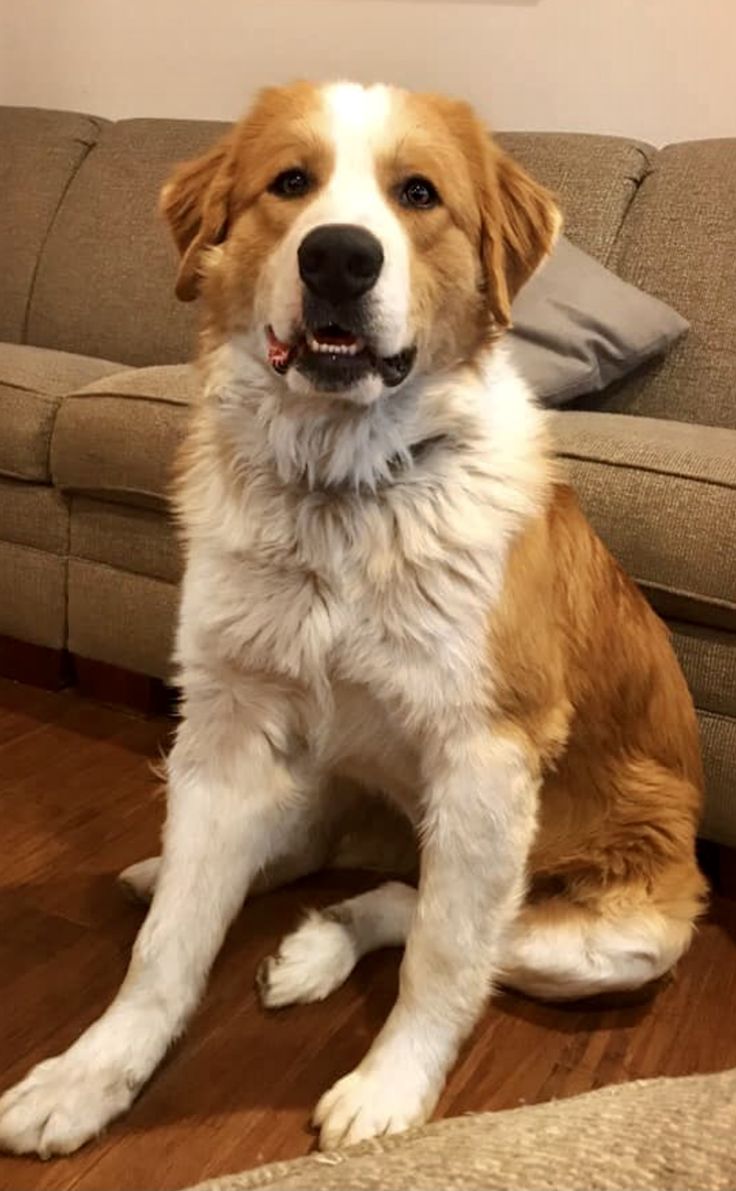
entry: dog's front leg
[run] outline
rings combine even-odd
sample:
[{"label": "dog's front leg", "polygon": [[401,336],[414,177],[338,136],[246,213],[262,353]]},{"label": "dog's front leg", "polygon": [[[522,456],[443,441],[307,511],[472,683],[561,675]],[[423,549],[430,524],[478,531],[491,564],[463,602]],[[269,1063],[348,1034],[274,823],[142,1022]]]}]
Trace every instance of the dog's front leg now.
[{"label": "dog's front leg", "polygon": [[18,1153],[33,1152],[46,1156],[74,1151],[129,1106],[195,1008],[228,926],[242,904],[249,883],[264,862],[294,843],[303,800],[290,771],[273,745],[280,712],[265,708],[261,692],[261,719],[271,717],[271,723],[254,723],[254,706],[244,709],[230,689],[190,703],[169,761],[169,795],[161,871],[153,903],[136,942],[127,976],[112,1006],[64,1053],[38,1065],[0,1100],[0,1146]]},{"label": "dog's front leg", "polygon": [[436,1104],[460,1045],[477,1021],[490,992],[499,942],[517,909],[524,890],[525,866],[535,827],[537,781],[521,744],[482,732],[470,739],[451,741],[431,763],[427,784],[419,895],[400,974],[400,993],[392,1012],[363,1062],[322,1097],[315,1114],[322,1148],[332,1148],[382,1134],[397,1132],[427,1119]]}]

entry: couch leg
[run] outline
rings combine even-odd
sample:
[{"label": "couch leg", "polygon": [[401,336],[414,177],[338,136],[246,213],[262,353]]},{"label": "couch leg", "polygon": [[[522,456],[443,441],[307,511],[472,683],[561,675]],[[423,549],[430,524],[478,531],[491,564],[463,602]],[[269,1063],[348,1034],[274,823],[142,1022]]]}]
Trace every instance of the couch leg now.
[{"label": "couch leg", "polygon": [[60,690],[73,684],[73,669],[69,654],[64,650],[21,641],[0,634],[0,675],[4,677],[48,690]]},{"label": "couch leg", "polygon": [[176,702],[176,691],[159,679],[126,670],[110,664],[73,655],[72,659],[76,680],[76,687],[81,694],[98,702],[122,706],[146,715],[173,714]]}]

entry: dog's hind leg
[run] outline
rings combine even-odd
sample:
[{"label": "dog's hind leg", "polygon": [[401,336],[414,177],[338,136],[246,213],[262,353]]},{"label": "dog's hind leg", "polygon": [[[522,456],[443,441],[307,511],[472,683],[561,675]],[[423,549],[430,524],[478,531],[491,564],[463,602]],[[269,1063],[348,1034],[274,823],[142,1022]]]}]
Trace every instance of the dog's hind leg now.
[{"label": "dog's hind leg", "polygon": [[697,896],[693,897],[690,912],[677,914],[665,910],[643,896],[637,901],[606,906],[604,898],[596,908],[576,905],[561,897],[523,907],[507,934],[500,954],[498,979],[506,986],[543,1000],[569,1000],[637,989],[659,978],[672,968],[690,944],[699,907]]},{"label": "dog's hind leg", "polygon": [[283,940],[277,953],[262,962],[257,973],[257,984],[262,1003],[269,1008],[278,1008],[294,1003],[305,1003],[324,999],[347,979],[360,958],[369,952],[387,947],[402,946],[406,941],[417,898],[416,889],[399,882],[389,882],[366,893],[318,911],[311,911],[300,926]]},{"label": "dog's hind leg", "polygon": [[155,856],[129,866],[119,874],[118,881],[125,893],[135,900],[146,902],[150,902],[153,896],[161,865],[161,856]]},{"label": "dog's hind leg", "polygon": [[[268,892],[319,870],[325,862],[326,848],[318,835],[312,835],[308,842],[300,841],[298,849],[265,865],[262,871],[255,877],[249,890],[248,896]],[[161,865],[161,856],[155,856],[134,864],[122,871],[117,879],[124,892],[134,900],[149,903],[154,895]],[[309,835],[308,828],[305,833]]]},{"label": "dog's hind leg", "polygon": [[[405,816],[382,798],[340,778],[332,778],[305,810],[305,829],[292,851],[268,862],[254,880],[248,896],[268,892],[324,868],[367,869],[388,874],[411,877],[416,868],[417,858],[413,830]],[[118,881],[125,892],[135,900],[149,903],[154,894],[161,858],[155,856],[129,866],[119,874]]]}]

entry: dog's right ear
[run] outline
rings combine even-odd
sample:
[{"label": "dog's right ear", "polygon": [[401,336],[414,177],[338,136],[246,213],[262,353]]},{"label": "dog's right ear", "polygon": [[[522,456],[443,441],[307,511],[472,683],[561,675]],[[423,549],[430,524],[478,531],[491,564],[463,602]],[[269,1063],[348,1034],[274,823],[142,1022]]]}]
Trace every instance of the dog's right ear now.
[{"label": "dog's right ear", "polygon": [[180,266],[175,288],[176,296],[183,301],[191,301],[198,295],[202,258],[207,249],[222,243],[226,239],[228,228],[228,208],[233,179],[232,133],[228,133],[200,158],[178,166],[161,191],[159,206],[162,214],[168,222],[181,256]]}]

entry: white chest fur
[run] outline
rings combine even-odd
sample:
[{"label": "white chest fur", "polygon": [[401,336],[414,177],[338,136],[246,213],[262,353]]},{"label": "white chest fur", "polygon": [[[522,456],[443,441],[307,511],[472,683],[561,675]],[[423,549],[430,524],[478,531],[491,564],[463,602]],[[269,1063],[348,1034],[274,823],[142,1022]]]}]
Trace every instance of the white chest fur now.
[{"label": "white chest fur", "polygon": [[214,382],[204,414],[210,443],[223,435],[229,451],[207,453],[195,469],[184,513],[189,523],[190,551],[184,590],[178,649],[185,687],[188,667],[206,662],[293,683],[311,708],[315,735],[329,753],[340,749],[340,722],[349,706],[355,740],[360,719],[360,691],[365,695],[364,716],[384,714],[406,742],[419,738],[439,721],[482,712],[492,697],[493,663],[488,650],[488,621],[502,585],[508,544],[522,522],[540,509],[546,482],[541,415],[500,353],[477,375],[469,372],[395,397],[393,407],[312,416],[284,409],[274,397],[245,384],[237,367],[238,350],[231,345],[213,370]]}]

